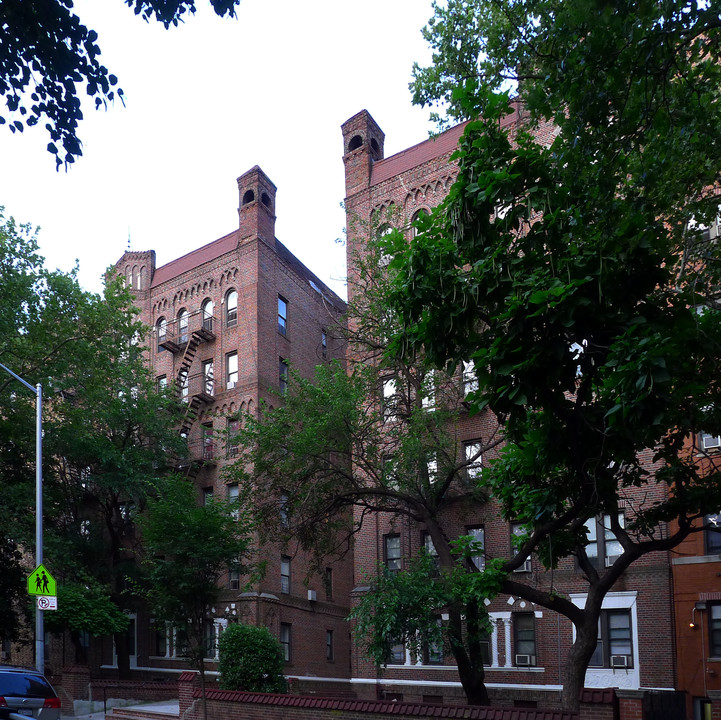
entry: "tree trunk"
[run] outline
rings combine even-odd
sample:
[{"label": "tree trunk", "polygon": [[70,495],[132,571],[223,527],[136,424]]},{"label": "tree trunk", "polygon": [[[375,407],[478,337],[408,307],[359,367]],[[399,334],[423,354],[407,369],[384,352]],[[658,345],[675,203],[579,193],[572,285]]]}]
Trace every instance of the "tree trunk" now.
[{"label": "tree trunk", "polygon": [[452,652],[456,661],[459,675],[467,701],[471,705],[489,705],[490,701],[485,683],[485,673],[478,638],[478,609],[475,604],[469,603],[465,610],[467,624],[466,633],[468,640],[468,647],[464,646],[461,613],[458,607],[449,607],[449,616],[448,635]]},{"label": "tree trunk", "polygon": [[563,690],[561,694],[561,705],[564,710],[577,711],[579,706],[579,697],[585,683],[585,676],[588,665],[597,643],[598,621],[598,612],[590,612],[588,609],[584,611],[582,624],[576,625],[576,638],[569,651],[562,675]]},{"label": "tree trunk", "polygon": [[127,631],[113,634],[117,661],[118,675],[120,679],[130,679],[130,668],[129,647]]},{"label": "tree trunk", "polygon": [[207,712],[206,693],[206,688],[205,665],[203,658],[202,657],[203,651],[202,648],[200,652],[201,656],[199,662],[200,679],[201,695],[202,706],[203,720],[207,720],[208,718]]}]

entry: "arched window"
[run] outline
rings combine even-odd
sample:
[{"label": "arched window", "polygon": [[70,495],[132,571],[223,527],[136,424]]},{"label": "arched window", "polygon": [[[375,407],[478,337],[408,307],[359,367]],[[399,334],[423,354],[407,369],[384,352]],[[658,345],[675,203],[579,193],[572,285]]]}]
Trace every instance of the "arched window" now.
[{"label": "arched window", "polygon": [[189,317],[187,309],[181,309],[178,315],[178,330],[179,342],[182,344],[188,342],[188,337]]},{"label": "arched window", "polygon": [[232,289],[226,293],[226,306],[225,311],[226,323],[226,327],[231,327],[237,325],[238,294],[236,290]]},{"label": "arched window", "polygon": [[429,214],[425,208],[421,208],[414,213],[411,220],[411,238],[415,238],[419,229],[416,226],[418,220],[423,217]]},{"label": "arched window", "polygon": [[213,332],[213,304],[212,300],[208,298],[209,299],[204,300],[201,307],[202,315],[202,325],[204,330],[211,332]]},{"label": "arched window", "polygon": [[157,351],[161,352],[165,349],[160,345],[166,340],[167,332],[167,320],[163,317],[158,319],[156,324],[157,346]]},{"label": "arched window", "polygon": [[242,205],[245,205],[251,203],[255,200],[255,196],[253,190],[249,189],[244,193],[242,201]]},{"label": "arched window", "polygon": [[355,135],[357,136],[352,137],[349,143],[348,152],[352,152],[362,146],[363,140],[360,135]]}]

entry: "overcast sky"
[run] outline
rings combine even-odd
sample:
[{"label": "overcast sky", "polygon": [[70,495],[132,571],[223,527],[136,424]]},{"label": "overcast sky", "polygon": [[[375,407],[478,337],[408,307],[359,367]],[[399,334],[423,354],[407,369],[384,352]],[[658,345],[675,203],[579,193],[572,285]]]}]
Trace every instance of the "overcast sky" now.
[{"label": "overcast sky", "polygon": [[130,243],[132,250],[155,249],[159,266],[237,228],[237,176],[258,164],[277,186],[276,236],[322,279],[344,296],[345,251],[341,243],[345,216],[339,205],[345,197],[340,124],[363,108],[368,110],[386,133],[386,157],[429,136],[428,110],[412,107],[408,88],[413,60],[428,64],[430,52],[420,33],[432,13],[430,0],[366,0],[362,4],[335,0],[242,0],[235,19],[220,19],[204,6],[182,26],[166,31],[160,24],[146,24],[119,0],[78,0],[74,7],[84,23],[98,32],[103,62],[118,78],[126,96],[126,108],[117,102],[106,111],[94,111],[89,102],[79,129],[84,154],[68,172],[55,172],[54,158],[45,149],[49,139],[40,126],[12,136],[6,126],[0,127],[0,202],[8,215],[40,227],[41,250],[51,266],[69,270],[78,259],[83,287],[99,292],[103,270],[118,259]]}]

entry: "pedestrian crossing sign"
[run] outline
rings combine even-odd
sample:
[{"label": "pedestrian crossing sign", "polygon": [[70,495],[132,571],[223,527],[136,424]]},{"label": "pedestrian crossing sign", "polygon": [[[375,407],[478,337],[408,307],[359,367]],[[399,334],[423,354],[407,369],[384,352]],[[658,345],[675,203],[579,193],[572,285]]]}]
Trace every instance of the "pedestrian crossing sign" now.
[{"label": "pedestrian crossing sign", "polygon": [[53,596],[57,596],[57,584],[53,577],[41,563],[28,577],[28,593],[32,595]]}]

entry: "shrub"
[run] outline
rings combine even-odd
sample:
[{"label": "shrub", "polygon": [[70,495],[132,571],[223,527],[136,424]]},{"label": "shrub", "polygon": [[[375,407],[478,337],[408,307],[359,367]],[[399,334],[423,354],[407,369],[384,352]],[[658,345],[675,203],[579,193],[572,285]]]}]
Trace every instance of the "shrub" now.
[{"label": "shrub", "polygon": [[286,692],[287,686],[283,671],[284,658],[281,645],[267,628],[232,623],[223,633],[219,642],[219,656],[220,688],[228,690],[241,690],[253,692]]}]

